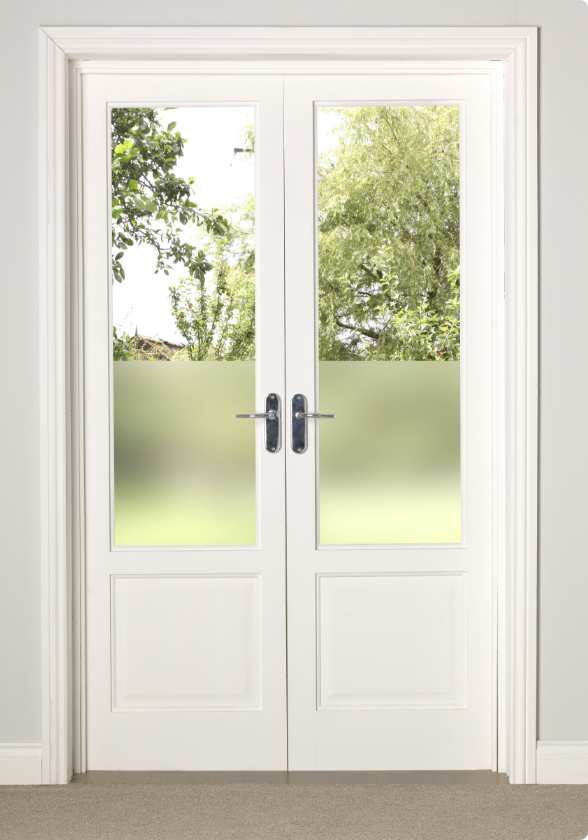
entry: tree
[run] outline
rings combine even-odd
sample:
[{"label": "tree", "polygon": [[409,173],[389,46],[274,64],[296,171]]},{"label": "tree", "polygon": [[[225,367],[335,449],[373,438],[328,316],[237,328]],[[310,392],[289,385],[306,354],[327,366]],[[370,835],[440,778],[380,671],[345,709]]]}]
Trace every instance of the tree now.
[{"label": "tree", "polygon": [[455,106],[337,107],[339,118],[334,148],[319,159],[318,211],[319,235],[319,353],[322,360],[363,359],[459,359],[459,257],[460,233],[459,178],[459,109]]},{"label": "tree", "polygon": [[149,108],[112,108],[112,242],[113,248],[112,271],[114,281],[121,282],[125,276],[122,260],[126,249],[136,244],[148,243],[156,250],[156,274],[160,271],[167,275],[171,263],[181,263],[192,278],[203,278],[212,266],[203,250],[183,239],[182,227],[192,223],[203,227],[207,232],[223,235],[228,231],[228,222],[218,210],[203,211],[191,200],[193,177],[186,180],[175,175],[173,171],[179,159],[184,153],[185,138],[175,129],[176,123],[171,121],[165,130],[161,125],[157,110]]},{"label": "tree", "polygon": [[207,276],[182,278],[177,286],[170,286],[172,310],[178,330],[186,342],[186,347],[173,357],[177,360],[249,360],[255,358],[255,261],[254,238],[254,196],[250,195],[225,212],[231,217],[231,225],[223,235],[213,231],[208,237],[208,251],[213,262],[212,271]]},{"label": "tree", "polygon": [[[321,360],[448,360],[460,358],[460,304],[459,109],[455,106],[339,107],[334,147],[319,159],[318,210],[319,296],[319,351]],[[189,271],[170,291],[172,312],[187,346],[174,354],[173,359],[253,359],[255,354],[255,289],[254,196],[249,196],[225,211],[203,212],[190,199],[191,183],[175,177],[172,171],[183,151],[184,140],[171,122],[165,132],[151,109],[118,109],[116,137],[113,141],[113,209],[118,225],[114,236],[125,245],[146,241],[157,248],[157,269],[166,272],[170,261],[183,263]],[[248,158],[254,154],[253,126],[246,128],[242,142]],[[180,226],[195,222],[198,227],[197,239],[185,243]],[[134,358],[126,335],[119,357]],[[114,260],[120,265],[123,251]]]}]

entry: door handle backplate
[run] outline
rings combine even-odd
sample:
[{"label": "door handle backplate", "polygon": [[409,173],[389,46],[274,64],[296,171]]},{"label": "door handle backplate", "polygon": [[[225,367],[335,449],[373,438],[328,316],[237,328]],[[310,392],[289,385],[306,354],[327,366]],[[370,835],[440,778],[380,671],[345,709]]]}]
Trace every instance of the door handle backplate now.
[{"label": "door handle backplate", "polygon": [[293,451],[297,454],[302,454],[308,449],[308,419],[334,419],[336,415],[308,412],[307,400],[303,394],[296,394],[292,397],[291,408],[291,446]]},{"label": "door handle backplate", "polygon": [[238,414],[234,416],[238,419],[265,419],[265,447],[268,452],[275,453],[279,451],[281,447],[281,437],[280,422],[281,418],[280,405],[280,398],[276,393],[266,395],[264,412],[249,414]]}]

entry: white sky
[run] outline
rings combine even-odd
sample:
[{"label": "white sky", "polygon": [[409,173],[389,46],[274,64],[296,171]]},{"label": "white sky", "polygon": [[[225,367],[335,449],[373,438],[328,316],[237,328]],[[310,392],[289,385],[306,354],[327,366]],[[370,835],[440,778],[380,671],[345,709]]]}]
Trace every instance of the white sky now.
[{"label": "white sky", "polygon": [[[203,209],[219,208],[233,203],[241,195],[254,192],[254,165],[252,160],[245,161],[242,155],[233,156],[234,147],[243,147],[242,128],[254,121],[254,107],[204,107],[196,106],[160,111],[162,125],[166,127],[172,121],[178,122],[176,127],[188,140],[174,173],[186,179],[195,177],[193,200]],[[135,245],[126,251],[122,261],[126,276],[123,283],[113,283],[113,324],[132,335],[137,327],[139,334],[185,343],[176,330],[171,310],[168,290],[186,271],[180,266],[174,266],[168,277],[161,272],[155,276],[155,251],[152,247]],[[328,136],[338,120],[337,114],[322,112],[318,121],[319,152],[325,151],[330,144]],[[186,228],[186,238],[190,239],[191,231]]]}]

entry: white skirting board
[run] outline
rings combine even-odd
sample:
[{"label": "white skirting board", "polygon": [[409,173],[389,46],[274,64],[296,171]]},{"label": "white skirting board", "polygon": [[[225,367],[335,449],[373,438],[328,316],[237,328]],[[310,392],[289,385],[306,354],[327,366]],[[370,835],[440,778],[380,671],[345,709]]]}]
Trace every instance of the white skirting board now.
[{"label": "white skirting board", "polygon": [[537,746],[537,784],[588,784],[588,741],[538,741]]},{"label": "white skirting board", "polygon": [[[538,741],[537,746],[537,784],[588,784],[588,741]],[[0,744],[0,785],[41,785],[41,744],[10,744]]]},{"label": "white skirting board", "polygon": [[41,744],[30,744],[6,743],[0,745],[0,785],[41,785]]}]

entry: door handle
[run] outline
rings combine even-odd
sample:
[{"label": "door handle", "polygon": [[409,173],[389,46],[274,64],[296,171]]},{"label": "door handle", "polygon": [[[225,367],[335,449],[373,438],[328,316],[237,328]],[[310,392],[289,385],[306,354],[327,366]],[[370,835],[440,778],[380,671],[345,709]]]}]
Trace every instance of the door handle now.
[{"label": "door handle", "polygon": [[237,419],[268,419],[275,420],[278,416],[277,412],[272,410],[272,411],[262,413],[246,414],[236,414],[235,417]]},{"label": "door handle", "polygon": [[303,394],[295,394],[292,398],[291,425],[292,423],[291,440],[291,446],[293,451],[297,454],[302,454],[307,450],[308,442],[307,419],[335,419],[336,415],[308,412],[307,400]]},{"label": "door handle", "polygon": [[300,412],[296,412],[295,417],[297,419],[303,418],[314,419],[335,419],[336,415],[332,414],[312,413],[307,413],[299,411]]},{"label": "door handle", "polygon": [[249,414],[235,414],[236,419],[265,419],[265,447],[268,452],[274,453],[279,451],[281,447],[280,418],[280,399],[277,394],[271,393],[266,396],[265,403],[265,412]]}]

